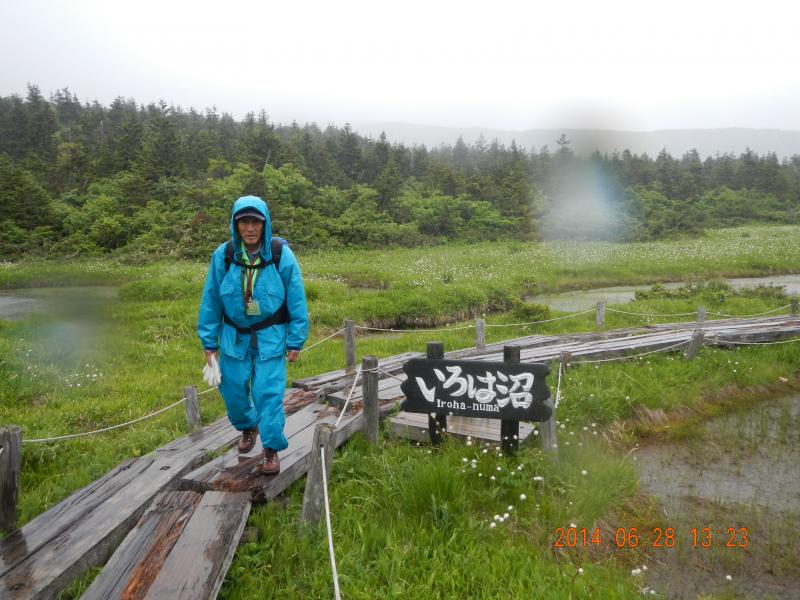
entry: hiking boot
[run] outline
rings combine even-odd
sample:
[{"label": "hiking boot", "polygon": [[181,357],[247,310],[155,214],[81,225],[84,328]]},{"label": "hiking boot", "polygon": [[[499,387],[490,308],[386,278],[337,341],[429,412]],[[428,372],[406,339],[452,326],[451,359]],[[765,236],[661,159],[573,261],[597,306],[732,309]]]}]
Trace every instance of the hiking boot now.
[{"label": "hiking boot", "polygon": [[268,448],[264,448],[263,454],[260,465],[260,472],[264,475],[273,475],[279,473],[280,469],[280,464],[277,452]]},{"label": "hiking boot", "polygon": [[242,431],[242,435],[238,443],[238,449],[239,453],[246,453],[250,452],[253,448],[255,444],[258,433],[258,431],[255,427],[254,429],[249,429]]}]

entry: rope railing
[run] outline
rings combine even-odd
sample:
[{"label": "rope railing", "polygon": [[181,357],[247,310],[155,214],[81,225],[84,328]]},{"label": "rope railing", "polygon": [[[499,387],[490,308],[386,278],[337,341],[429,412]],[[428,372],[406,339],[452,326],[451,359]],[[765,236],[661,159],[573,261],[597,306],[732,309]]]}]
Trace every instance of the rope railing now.
[{"label": "rope railing", "polygon": [[378,331],[396,333],[434,332],[445,331],[453,331],[470,329],[474,329],[476,325],[468,325],[456,327],[432,328],[405,329],[381,328],[357,325],[354,328],[366,331]]},{"label": "rope railing", "polygon": [[341,329],[321,340],[315,343],[300,350],[300,353],[304,352],[329,340],[345,331],[342,327]]},{"label": "rope railing", "polygon": [[633,359],[653,354],[667,351],[690,343],[691,339],[688,339],[672,345],[633,355],[625,355],[617,357],[613,357],[604,359],[589,359],[577,361],[570,361],[570,364],[590,364]]},{"label": "rope railing", "polygon": [[549,319],[521,323],[499,324],[486,324],[485,327],[501,327],[524,326],[552,322],[575,317],[590,313],[596,311],[596,307],[583,311]]},{"label": "rope railing", "polygon": [[778,308],[763,312],[759,313],[744,315],[734,315],[721,313],[711,312],[707,313],[713,315],[728,318],[747,318],[761,316],[778,312],[786,309],[792,307],[791,303],[786,305]]},{"label": "rope railing", "polygon": [[644,313],[625,311],[623,310],[606,307],[607,312],[612,312],[636,316],[655,317],[661,318],[682,316],[686,316],[697,315],[696,311],[691,312],[675,313],[657,314],[659,313]]},{"label": "rope railing", "polygon": [[324,504],[325,508],[326,526],[330,561],[334,586],[335,600],[341,600],[335,556],[332,534],[328,493],[326,470],[324,467],[325,463],[325,447],[320,447],[322,468],[321,473],[323,482]]},{"label": "rope railing", "polygon": [[354,377],[352,385],[344,404],[336,421],[333,427],[338,427],[341,420],[345,414],[351,398],[355,389],[358,380],[360,376],[362,371],[362,367],[360,365]]},{"label": "rope railing", "polygon": [[[140,422],[158,415],[165,412],[186,401],[185,395],[183,398],[165,407],[150,413],[129,421],[111,426],[91,431],[44,438],[28,439],[23,439],[22,444],[42,443],[46,443],[89,436],[125,427]],[[202,392],[198,392],[198,396],[215,390],[217,388],[210,388]]]}]

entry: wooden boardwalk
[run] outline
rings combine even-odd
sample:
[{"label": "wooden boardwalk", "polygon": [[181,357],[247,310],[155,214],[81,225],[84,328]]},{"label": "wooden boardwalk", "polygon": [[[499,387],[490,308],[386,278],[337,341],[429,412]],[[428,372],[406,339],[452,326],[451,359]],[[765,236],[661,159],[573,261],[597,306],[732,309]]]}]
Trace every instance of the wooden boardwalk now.
[{"label": "wooden boardwalk", "polygon": [[[233,447],[239,434],[223,419],[174,441],[147,456],[129,460],[44,513],[0,541],[0,600],[54,599],[63,588],[95,566],[105,565],[83,597],[93,599],[188,598],[216,598],[253,503],[274,498],[305,473],[314,430],[318,423],[334,423],[353,383],[354,373],[341,370],[294,382],[301,390],[288,390],[285,399],[288,415],[285,430],[290,446],[280,454],[283,471],[274,477],[257,475],[257,452],[241,458]],[[449,352],[447,357],[469,357],[479,360],[502,360],[503,344],[520,345],[522,362],[550,361],[567,351],[573,363],[633,355],[670,348],[680,352],[699,327],[705,333],[705,344],[724,346],[780,340],[800,335],[800,318],[793,316],[750,319],[735,319],[659,325],[604,332],[554,336],[532,335],[489,346]],[[422,353],[407,353],[381,360],[379,390],[384,415],[401,399],[402,363]],[[361,387],[357,385],[350,401],[352,408],[339,424],[335,440],[337,447],[363,426]],[[402,413],[394,418],[393,427],[396,432],[421,439],[428,420]],[[499,440],[499,431],[454,419],[450,426],[452,432]],[[531,431],[522,426],[521,437]]]}]

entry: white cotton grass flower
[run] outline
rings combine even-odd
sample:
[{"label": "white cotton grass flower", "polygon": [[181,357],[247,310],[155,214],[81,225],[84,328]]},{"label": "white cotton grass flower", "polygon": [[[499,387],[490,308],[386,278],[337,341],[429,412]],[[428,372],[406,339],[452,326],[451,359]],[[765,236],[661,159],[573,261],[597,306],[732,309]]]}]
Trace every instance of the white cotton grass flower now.
[{"label": "white cotton grass flower", "polygon": [[513,505],[509,505],[507,508],[507,509],[509,512],[514,510],[514,506]]},{"label": "white cotton grass flower", "polygon": [[534,482],[535,481],[544,481],[544,477],[542,476],[537,476],[539,475],[533,477]]},{"label": "white cotton grass flower", "polygon": [[525,501],[527,497],[526,494],[522,493],[521,493],[519,498],[521,501]]},{"label": "white cotton grass flower", "polygon": [[505,514],[504,512],[503,518],[504,520],[509,518],[509,516],[510,516],[508,512],[506,512]]},{"label": "white cotton grass flower", "polygon": [[463,459],[462,457],[462,462],[465,463],[469,462],[468,461],[468,460],[465,456]]},{"label": "white cotton grass flower", "polygon": [[500,516],[499,514],[495,514],[493,518],[494,521],[499,521],[501,517]]},{"label": "white cotton grass flower", "polygon": [[495,481],[496,479],[496,478],[493,474],[490,478],[491,481]]},{"label": "white cotton grass flower", "polygon": [[584,572],[583,568],[579,567],[577,571],[578,574],[580,575],[584,573]]},{"label": "white cotton grass flower", "polygon": [[496,527],[496,523],[495,522],[491,522],[490,524],[490,528],[494,528]]},{"label": "white cotton grass flower", "polygon": [[497,466],[496,469],[498,472],[502,471],[502,470],[501,466]]},{"label": "white cotton grass flower", "polygon": [[732,580],[732,576],[728,574],[728,575],[725,576],[725,577],[727,581],[731,581]]},{"label": "white cotton grass flower", "polygon": [[584,476],[588,475],[588,471],[586,470],[582,470],[581,473],[582,476]]},{"label": "white cotton grass flower", "polygon": [[577,524],[573,522],[570,523],[570,528],[574,529],[577,528]]}]

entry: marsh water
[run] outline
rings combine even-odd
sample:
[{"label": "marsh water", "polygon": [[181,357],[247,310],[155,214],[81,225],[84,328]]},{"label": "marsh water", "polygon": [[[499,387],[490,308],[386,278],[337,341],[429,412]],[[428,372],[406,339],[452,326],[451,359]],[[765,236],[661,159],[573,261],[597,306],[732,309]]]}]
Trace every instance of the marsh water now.
[{"label": "marsh water", "polygon": [[[598,301],[603,301],[609,304],[620,304],[629,302],[635,299],[636,290],[648,290],[652,286],[646,285],[618,286],[551,294],[544,294],[532,296],[525,299],[529,302],[548,305],[553,310],[568,312],[572,312],[584,310],[595,307]],[[782,286],[788,296],[800,295],[800,274],[750,278],[734,278],[726,280],[728,284],[737,289],[746,288],[754,288],[760,286]],[[685,281],[660,284],[665,288],[672,289],[686,285]]]},{"label": "marsh water", "polygon": [[800,394],[778,400],[755,400],[741,411],[711,419],[697,426],[684,440],[639,448],[634,454],[640,473],[640,489],[653,498],[660,520],[652,525],[675,530],[674,548],[654,548],[649,552],[653,560],[646,574],[647,585],[663,597],[680,599],[714,597],[795,599],[800,597],[800,538],[797,525],[800,513]]},{"label": "marsh water", "polygon": [[65,308],[70,312],[85,312],[90,313],[97,304],[103,304],[115,299],[117,295],[117,289],[113,287],[99,286],[77,286],[73,287],[35,288],[0,290],[0,319],[13,320],[24,319],[33,313],[49,311],[61,312]]}]

